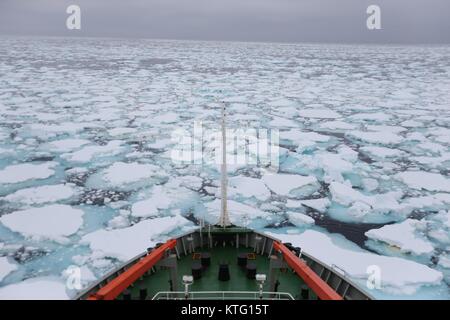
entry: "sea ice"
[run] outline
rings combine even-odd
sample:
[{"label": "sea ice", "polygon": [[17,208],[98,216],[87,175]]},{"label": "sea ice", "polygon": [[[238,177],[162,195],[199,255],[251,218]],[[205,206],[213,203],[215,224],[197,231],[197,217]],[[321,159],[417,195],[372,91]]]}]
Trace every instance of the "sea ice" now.
[{"label": "sea ice", "polygon": [[450,254],[443,254],[441,255],[440,255],[438,264],[442,267],[448,269],[450,269]]},{"label": "sea ice", "polygon": [[314,219],[307,215],[301,213],[295,212],[287,212],[287,215],[291,223],[298,227],[301,227],[307,225],[311,225],[315,223]]},{"label": "sea ice", "polygon": [[92,251],[96,251],[100,254],[96,258],[105,257],[110,257],[118,259],[122,261],[127,261],[143,252],[148,248],[163,240],[169,234],[176,229],[190,224],[190,221],[178,215],[173,217],[166,217],[150,219],[142,221],[132,226],[127,228],[110,230],[110,231],[100,229],[84,236],[80,242],[89,245]]},{"label": "sea ice", "polygon": [[450,179],[446,178],[440,174],[422,171],[404,171],[406,172],[401,172],[395,175],[395,178],[399,180],[405,184],[409,187],[415,189],[424,189],[430,191],[439,191],[450,192]]},{"label": "sea ice", "polygon": [[330,235],[313,230],[307,230],[301,234],[270,234],[274,237],[302,248],[306,253],[310,254],[330,266],[335,265],[346,272],[351,278],[364,281],[369,277],[368,267],[375,266],[379,267],[382,273],[381,284],[381,291],[391,294],[406,295],[411,295],[415,293],[423,286],[427,286],[440,285],[443,276],[441,272],[432,269],[425,265],[408,260],[396,257],[390,257],[378,255],[358,248],[347,241],[342,244]]},{"label": "sea ice", "polygon": [[[79,280],[82,287],[85,287],[90,283],[96,280],[97,280],[97,278],[91,270],[86,266],[81,266],[77,272],[79,272],[79,274],[80,278],[76,280],[78,281]],[[70,277],[74,274],[73,266],[68,267],[70,268],[65,269],[62,273],[62,278],[66,280],[66,281],[70,281]]]},{"label": "sea ice", "polygon": [[0,300],[67,300],[71,297],[67,294],[65,282],[56,277],[37,277],[35,278],[30,278],[17,283],[11,284],[0,288]]},{"label": "sea ice", "polygon": [[8,195],[0,199],[13,203],[20,203],[29,205],[38,204],[42,204],[64,200],[70,199],[80,194],[80,190],[76,186],[72,184],[61,184],[57,185],[47,185],[22,189]]},{"label": "sea ice", "polygon": [[369,239],[384,243],[391,247],[398,248],[401,252],[414,254],[415,255],[426,255],[428,256],[432,254],[434,250],[432,243],[427,239],[425,235],[427,227],[426,221],[421,221],[413,219],[406,219],[405,221],[390,225],[386,225],[378,229],[373,229],[366,232],[365,234]]},{"label": "sea ice", "polygon": [[10,184],[24,182],[30,180],[40,179],[44,179],[48,178],[53,175],[55,171],[53,169],[57,166],[57,162],[43,162],[45,163],[38,164],[26,163],[8,166],[1,170],[0,171],[0,183]]},{"label": "sea ice", "polygon": [[23,135],[28,136],[33,136],[37,137],[41,139],[46,139],[65,134],[74,134],[83,130],[87,127],[92,127],[92,124],[86,123],[65,122],[60,124],[47,124],[35,123],[31,124],[25,128],[22,132]]},{"label": "sea ice", "polygon": [[376,113],[361,113],[355,114],[349,117],[350,119],[357,120],[363,120],[380,121],[380,122],[389,120],[391,117],[390,115],[383,112],[378,112]]},{"label": "sea ice", "polygon": [[403,138],[397,134],[389,132],[371,131],[350,131],[346,134],[350,137],[367,142],[376,144],[389,145],[398,144],[402,142]]},{"label": "sea ice", "polygon": [[[0,254],[16,254],[21,263],[19,269],[5,278],[8,282],[42,274],[59,276],[77,254],[85,259],[75,259],[101,277],[118,264],[117,258],[105,257],[103,250],[91,252],[87,246],[79,246],[79,235],[104,230],[120,238],[107,235],[104,244],[105,252],[132,243],[137,254],[148,246],[166,239],[158,224],[144,221],[178,215],[216,223],[220,211],[219,166],[175,162],[172,157],[175,143],[170,138],[174,130],[181,128],[192,134],[195,121],[202,121],[203,127],[216,129],[220,124],[219,98],[227,101],[228,128],[280,129],[279,172],[272,178],[248,164],[229,164],[229,193],[232,222],[257,228],[277,226],[289,217],[315,210],[336,226],[341,221],[353,223],[358,233],[367,226],[358,224],[368,222],[380,224],[403,221],[409,217],[419,218],[427,224],[426,236],[435,249],[430,260],[378,243],[376,250],[384,255],[402,257],[429,264],[431,269],[386,257],[388,287],[405,294],[393,298],[442,298],[441,293],[448,298],[449,270],[439,286],[432,269],[443,270],[450,244],[448,168],[450,164],[449,91],[448,67],[450,51],[443,47],[408,47],[256,44],[146,41],[122,42],[111,50],[110,42],[98,43],[76,39],[68,46],[61,40],[5,38],[0,43],[2,81],[0,85],[0,210],[6,218],[10,212],[31,207],[81,203],[85,212],[81,229],[70,237],[70,247],[53,243],[44,236],[31,244],[38,249],[22,248],[29,240],[1,225],[0,238],[5,244]],[[385,257],[370,254],[366,265],[366,255],[352,254],[365,280],[365,266]],[[147,171],[131,172],[133,164],[157,166],[161,178],[149,177]],[[298,235],[307,228],[318,230],[319,226],[298,222],[299,227],[270,229]],[[333,255],[338,236],[330,236],[332,243],[321,248],[321,241],[317,245],[317,256]],[[112,177],[116,185],[105,179],[105,173],[117,163],[130,164]],[[215,148],[192,151],[194,160],[208,160]],[[141,238],[133,239],[133,228],[143,221],[153,230],[142,230]],[[354,262],[345,255],[336,259],[351,269]],[[179,229],[170,223],[170,230],[183,233],[194,225],[190,223]],[[397,288],[388,283],[396,276],[400,279]],[[68,206],[59,212],[58,219],[71,211]],[[345,224],[337,231],[347,236],[349,231]],[[205,129],[202,136],[209,142],[212,137]],[[418,295],[409,295],[411,287],[418,290]],[[122,240],[120,230],[130,230]],[[70,198],[70,187],[78,193]],[[156,58],[144,59],[148,52]],[[233,156],[231,140],[228,155]],[[192,146],[192,139],[187,139],[186,146]],[[259,155],[250,150],[251,159]],[[425,51],[428,63],[422,63]],[[36,293],[46,295],[40,287]]]},{"label": "sea ice", "polygon": [[228,183],[229,183],[228,196],[233,199],[241,197],[248,198],[254,197],[258,200],[262,201],[266,201],[270,198],[271,194],[269,190],[261,179],[259,179],[248,177],[239,176],[229,178]]},{"label": "sea ice", "polygon": [[295,121],[281,117],[273,116],[273,121],[272,119],[269,123],[270,127],[279,128],[290,128],[294,127],[294,128],[299,126]]},{"label": "sea ice", "polygon": [[72,151],[78,149],[83,146],[90,143],[90,141],[85,139],[64,139],[62,140],[58,140],[50,142],[49,143],[42,146],[41,149],[47,151],[47,150],[55,152],[59,152],[63,153]]},{"label": "sea ice", "polygon": [[124,190],[135,190],[141,187],[160,181],[166,177],[164,171],[161,167],[151,164],[115,162],[114,164],[89,178],[87,182],[87,186],[98,188],[105,188],[105,186],[115,189]]},{"label": "sea ice", "polygon": [[182,186],[188,182],[182,178],[173,178],[163,185],[155,185],[150,191],[150,195],[146,194],[147,192],[143,190],[142,200],[135,202],[132,206],[131,211],[132,216],[137,217],[147,217],[156,216],[161,213],[160,211],[166,210],[170,208],[179,208],[186,211],[195,205],[197,198],[196,194],[188,188]]},{"label": "sea ice", "polygon": [[108,129],[108,134],[113,137],[123,136],[123,135],[135,133],[138,130],[135,128],[114,128],[109,130]]},{"label": "sea ice", "polygon": [[[233,224],[238,225],[246,226],[250,223],[255,221],[258,219],[267,219],[270,215],[270,214],[254,207],[238,202],[231,200],[227,201],[227,208],[229,213],[230,219]],[[205,219],[208,223],[216,224],[219,218],[221,207],[221,199],[216,199],[213,201],[205,204],[207,216],[199,217]]]},{"label": "sea ice", "polygon": [[359,150],[370,155],[372,158],[379,159],[383,159],[391,157],[398,157],[403,155],[405,153],[400,150],[383,147],[375,146],[364,146],[366,147],[361,147]]},{"label": "sea ice", "polygon": [[371,195],[366,195],[352,188],[352,187],[348,182],[342,183],[334,181],[330,183],[329,188],[333,201],[341,205],[348,207],[346,211],[347,217],[351,221],[371,222],[388,221],[394,221],[402,217],[402,212],[397,213],[396,210],[401,208],[399,202],[403,192],[393,191],[387,193]]},{"label": "sea ice", "polygon": [[306,191],[307,194],[310,194],[314,192],[318,189],[318,185],[317,180],[314,176],[307,176],[284,174],[267,174],[262,176],[262,181],[274,192],[280,195],[294,197],[298,194],[298,191]]},{"label": "sea ice", "polygon": [[330,205],[331,203],[328,198],[318,198],[320,199],[299,200],[294,200],[288,199],[286,205],[287,208],[298,208],[302,206],[302,205],[308,207],[309,207],[321,213],[325,213],[327,209]]},{"label": "sea ice", "polygon": [[350,123],[342,121],[330,121],[328,122],[324,122],[320,124],[320,128],[322,129],[331,130],[353,130],[357,128],[357,125]]},{"label": "sea ice", "polygon": [[18,268],[16,263],[13,263],[10,258],[6,257],[0,257],[0,284],[3,280],[3,279]]},{"label": "sea ice", "polygon": [[100,157],[111,156],[116,155],[124,151],[124,147],[122,146],[123,142],[118,140],[110,141],[105,145],[101,146],[86,146],[79,150],[72,153],[67,153],[62,155],[63,158],[69,161],[74,162],[79,162],[83,163],[91,161],[95,157]]},{"label": "sea ice", "polygon": [[30,237],[37,240],[42,239],[48,239],[63,243],[67,243],[67,237],[77,232],[83,223],[83,211],[67,205],[54,204],[47,206],[22,210],[0,216],[0,222],[12,231],[20,233],[26,237]]},{"label": "sea ice", "polygon": [[320,109],[300,109],[298,112],[299,116],[307,118],[332,119],[341,117],[340,116],[340,114],[330,109],[327,109],[324,108]]},{"label": "sea ice", "polygon": [[303,143],[306,142],[326,142],[330,140],[330,137],[326,135],[319,134],[314,132],[307,132],[296,129],[292,129],[289,131],[284,131],[280,133],[280,139],[286,139],[292,141],[297,144]]}]

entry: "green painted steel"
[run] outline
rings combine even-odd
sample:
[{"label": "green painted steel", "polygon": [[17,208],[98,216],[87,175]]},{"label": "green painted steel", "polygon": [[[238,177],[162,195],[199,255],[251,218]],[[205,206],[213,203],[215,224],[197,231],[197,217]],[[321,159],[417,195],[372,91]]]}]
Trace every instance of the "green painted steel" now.
[{"label": "green painted steel", "polygon": [[[195,280],[193,285],[190,287],[190,291],[259,291],[257,280],[247,279],[245,269],[241,269],[237,264],[237,257],[239,253],[245,252],[252,253],[254,248],[246,248],[242,247],[238,249],[230,246],[224,247],[218,246],[211,250],[202,251],[198,248],[197,253],[208,252],[211,254],[211,264],[207,269],[203,271],[201,279]],[[147,298],[150,299],[158,292],[165,291],[170,291],[169,277],[169,271],[158,267],[156,273],[149,275],[138,281],[129,289],[133,299],[138,299],[140,288],[147,288]],[[290,293],[296,299],[301,299],[301,289],[306,287],[301,279],[289,269],[282,271],[278,271],[279,286],[277,291]],[[191,267],[194,260],[192,253],[182,257],[178,262],[178,289],[183,291],[182,278],[183,275],[191,275]],[[269,276],[269,258],[266,256],[256,255],[256,260],[250,261],[256,263],[257,269],[257,273],[263,273]],[[229,264],[230,276],[230,280],[226,282],[218,281],[219,263],[226,262]],[[310,299],[315,299],[314,293],[310,289],[309,296]],[[268,282],[263,289],[268,291]]]}]

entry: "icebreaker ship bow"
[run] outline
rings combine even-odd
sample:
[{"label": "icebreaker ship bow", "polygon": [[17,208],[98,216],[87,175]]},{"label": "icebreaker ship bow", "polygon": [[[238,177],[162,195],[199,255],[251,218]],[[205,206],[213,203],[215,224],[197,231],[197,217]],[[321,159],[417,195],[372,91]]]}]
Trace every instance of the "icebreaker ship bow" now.
[{"label": "icebreaker ship bow", "polygon": [[220,217],[216,225],[207,225],[151,248],[111,272],[80,294],[77,298],[93,300],[132,299],[283,299],[305,299],[341,300],[346,299],[373,299],[370,295],[363,291],[340,271],[323,263],[317,259],[288,243],[284,243],[269,235],[244,227],[236,226],[231,223],[227,208],[226,113],[225,103],[221,103],[222,118],[221,122],[222,142],[221,185],[221,208]]}]

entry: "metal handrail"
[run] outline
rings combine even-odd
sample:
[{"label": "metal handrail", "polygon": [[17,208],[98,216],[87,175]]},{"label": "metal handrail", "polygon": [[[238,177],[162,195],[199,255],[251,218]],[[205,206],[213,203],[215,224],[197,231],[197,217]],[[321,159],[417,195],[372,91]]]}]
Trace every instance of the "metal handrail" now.
[{"label": "metal handrail", "polygon": [[163,292],[158,292],[153,296],[152,300],[221,300],[245,300],[249,299],[260,300],[294,300],[294,297],[290,293],[284,292],[263,292],[255,291],[195,291],[189,292],[186,297],[186,292],[180,291],[165,291]]}]

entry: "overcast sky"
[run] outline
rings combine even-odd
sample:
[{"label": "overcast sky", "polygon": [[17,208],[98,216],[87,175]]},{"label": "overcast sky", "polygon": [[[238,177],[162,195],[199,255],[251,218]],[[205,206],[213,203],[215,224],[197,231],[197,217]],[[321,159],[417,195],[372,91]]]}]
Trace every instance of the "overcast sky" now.
[{"label": "overcast sky", "polygon": [[[70,0],[0,0],[0,35],[76,36],[210,40],[305,42],[381,43],[450,43],[450,0]],[[366,26],[366,10],[369,4],[378,4],[381,8],[382,30],[368,30]],[[68,16],[66,9],[69,4],[80,5],[82,14],[81,30],[67,30],[65,22]]]}]

